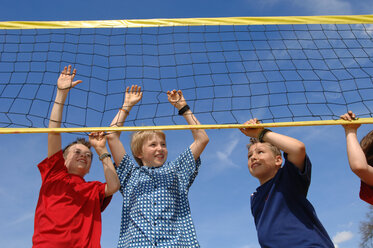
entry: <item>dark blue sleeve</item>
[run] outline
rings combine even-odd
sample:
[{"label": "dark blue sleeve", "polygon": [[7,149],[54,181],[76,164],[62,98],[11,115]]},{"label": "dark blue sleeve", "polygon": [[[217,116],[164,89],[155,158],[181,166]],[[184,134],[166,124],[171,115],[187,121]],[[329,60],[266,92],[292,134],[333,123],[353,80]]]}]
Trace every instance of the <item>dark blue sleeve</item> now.
[{"label": "dark blue sleeve", "polygon": [[294,188],[292,190],[296,191],[301,194],[305,196],[307,196],[309,185],[310,187],[311,179],[311,173],[312,165],[310,160],[307,154],[306,155],[304,163],[304,171],[302,172],[291,162],[287,159],[287,155],[288,154],[284,153],[285,162],[282,168],[283,172],[285,176],[289,177],[289,180],[294,180],[293,182],[293,186]]}]

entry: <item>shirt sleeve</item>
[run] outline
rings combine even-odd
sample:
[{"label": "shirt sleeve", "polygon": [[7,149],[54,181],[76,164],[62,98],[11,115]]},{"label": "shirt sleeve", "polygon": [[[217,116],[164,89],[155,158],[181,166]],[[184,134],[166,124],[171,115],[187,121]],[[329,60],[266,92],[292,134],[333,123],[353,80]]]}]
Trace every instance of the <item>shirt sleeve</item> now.
[{"label": "shirt sleeve", "polygon": [[59,152],[57,152],[50,157],[45,158],[43,161],[38,164],[38,168],[40,172],[42,180],[42,182],[46,182],[45,181],[48,176],[49,178],[61,171],[66,171],[67,174],[67,170],[65,166],[65,161],[63,157],[63,153],[61,149]]},{"label": "shirt sleeve", "polygon": [[361,199],[372,205],[373,205],[373,186],[371,186],[367,184],[362,181],[361,182],[360,193],[359,195]]},{"label": "shirt sleeve", "polygon": [[104,183],[98,182],[99,184],[99,193],[101,205],[101,212],[103,212],[109,204],[111,202],[112,196],[113,195],[106,197],[105,194],[105,188],[107,183]]},{"label": "shirt sleeve", "polygon": [[291,162],[287,159],[288,154],[284,153],[285,162],[283,167],[284,173],[286,173],[290,174],[289,177],[293,179],[296,185],[296,189],[294,190],[299,190],[299,194],[300,193],[304,195],[307,196],[308,191],[311,181],[311,175],[312,165],[310,160],[307,154],[306,153],[304,164],[304,171],[302,172]]},{"label": "shirt sleeve", "polygon": [[124,187],[126,186],[129,179],[132,173],[132,172],[136,166],[136,165],[129,155],[127,154],[125,154],[121,162],[117,168],[116,170],[117,172],[120,183],[120,192],[123,194]]},{"label": "shirt sleeve", "polygon": [[195,160],[191,150],[192,149],[188,148],[174,161],[174,165],[179,176],[183,181],[186,188],[189,189],[190,187],[193,183],[199,171],[200,165],[201,167],[201,161],[199,157],[197,160]]}]

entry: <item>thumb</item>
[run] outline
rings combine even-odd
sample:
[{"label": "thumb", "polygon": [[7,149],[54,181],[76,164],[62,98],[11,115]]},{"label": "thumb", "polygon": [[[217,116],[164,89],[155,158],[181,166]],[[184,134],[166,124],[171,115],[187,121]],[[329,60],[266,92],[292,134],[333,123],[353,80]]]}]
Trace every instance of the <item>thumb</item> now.
[{"label": "thumb", "polygon": [[73,81],[72,83],[72,87],[74,87],[78,84],[82,83],[84,81],[80,80],[76,80],[78,81]]}]

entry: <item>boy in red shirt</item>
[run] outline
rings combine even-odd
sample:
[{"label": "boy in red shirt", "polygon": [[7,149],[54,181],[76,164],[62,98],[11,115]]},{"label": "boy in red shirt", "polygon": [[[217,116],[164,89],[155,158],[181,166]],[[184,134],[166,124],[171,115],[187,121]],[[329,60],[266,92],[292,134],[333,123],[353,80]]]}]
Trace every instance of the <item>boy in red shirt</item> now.
[{"label": "boy in red shirt", "polygon": [[[119,180],[107,149],[104,132],[89,134],[89,143],[83,139],[79,139],[68,145],[62,152],[61,147],[61,133],[48,133],[48,157],[38,165],[43,180],[35,213],[33,248],[100,248],[101,226],[101,213],[109,203],[113,194],[120,188]],[[71,71],[70,65],[62,71],[57,83],[58,88],[49,123],[49,128],[59,128],[61,124],[64,103],[70,89],[82,82],[81,80],[73,81],[77,70]],[[103,165],[106,183],[96,181],[86,182],[83,177],[89,172],[92,156],[90,145],[94,147]]]},{"label": "boy in red shirt", "polygon": [[[357,137],[357,130],[360,126],[360,124],[354,124],[352,123],[343,125],[345,130],[347,149],[347,153],[350,166],[351,170],[361,179],[360,198],[365,201],[373,205],[373,140],[373,131],[369,132],[365,137],[363,137],[359,144]],[[341,116],[341,119],[350,121],[356,119],[356,115],[351,111],[347,111],[349,112]]]}]

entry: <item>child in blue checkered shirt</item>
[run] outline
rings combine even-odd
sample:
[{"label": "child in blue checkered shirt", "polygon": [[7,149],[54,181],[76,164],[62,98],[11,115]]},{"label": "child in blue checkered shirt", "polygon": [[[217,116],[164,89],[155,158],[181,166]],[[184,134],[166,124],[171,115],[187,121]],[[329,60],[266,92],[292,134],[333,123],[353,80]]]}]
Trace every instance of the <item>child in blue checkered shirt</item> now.
[{"label": "child in blue checkered shirt", "polygon": [[[191,129],[194,141],[188,148],[173,161],[166,162],[168,153],[165,136],[162,131],[140,131],[133,133],[131,141],[131,149],[137,165],[126,152],[120,140],[120,132],[108,134],[108,143],[115,162],[118,166],[117,171],[121,185],[120,191],[123,197],[123,204],[120,235],[118,247],[152,247],[157,246],[166,247],[199,247],[194,226],[192,221],[188,198],[188,191],[198,172],[201,163],[200,156],[207,144],[209,139],[205,131],[201,129]],[[126,89],[124,104],[113,120],[110,126],[122,126],[134,105],[138,103],[142,97],[141,87],[134,85]],[[167,92],[168,100],[179,112],[185,119],[189,125],[196,125],[200,124],[188,106],[182,92],[174,90]]]}]

